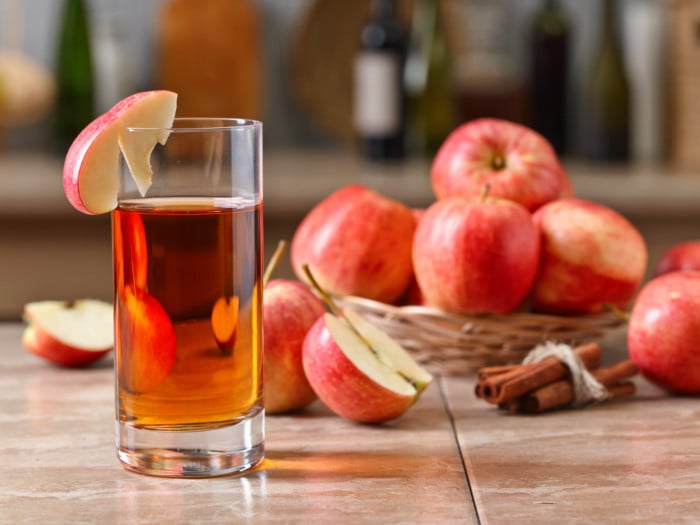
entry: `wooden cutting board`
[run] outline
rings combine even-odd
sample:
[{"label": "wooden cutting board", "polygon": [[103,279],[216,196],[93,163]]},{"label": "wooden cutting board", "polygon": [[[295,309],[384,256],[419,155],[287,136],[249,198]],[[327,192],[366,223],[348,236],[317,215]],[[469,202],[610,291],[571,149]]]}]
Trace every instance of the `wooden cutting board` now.
[{"label": "wooden cutting board", "polygon": [[156,31],[156,63],[155,80],[157,88],[169,89],[178,93],[178,116],[203,117],[228,117],[262,119],[263,110],[263,83],[262,22],[258,9],[251,0],[170,0],[163,5]]}]

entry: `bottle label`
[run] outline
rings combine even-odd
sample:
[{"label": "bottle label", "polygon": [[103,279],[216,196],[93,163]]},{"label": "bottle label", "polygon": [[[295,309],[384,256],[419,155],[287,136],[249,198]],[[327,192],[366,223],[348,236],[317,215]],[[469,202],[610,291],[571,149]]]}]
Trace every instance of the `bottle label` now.
[{"label": "bottle label", "polygon": [[378,52],[362,52],[357,55],[354,66],[354,120],[356,129],[360,134],[374,136],[395,134],[401,126],[400,79],[400,67],[399,58],[396,54],[389,52]]}]

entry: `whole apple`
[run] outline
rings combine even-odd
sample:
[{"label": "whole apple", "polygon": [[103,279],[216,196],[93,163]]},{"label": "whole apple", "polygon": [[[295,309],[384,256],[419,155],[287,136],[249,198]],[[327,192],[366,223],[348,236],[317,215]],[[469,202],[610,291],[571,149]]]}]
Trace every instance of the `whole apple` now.
[{"label": "whole apple", "polygon": [[285,279],[276,279],[268,282],[264,291],[263,339],[264,343],[264,384],[265,390],[264,403],[267,414],[283,413],[302,409],[315,400],[316,396],[306,378],[302,363],[302,348],[304,339],[310,327],[326,310],[321,300],[317,298],[307,286],[297,281]]},{"label": "whole apple", "polygon": [[627,336],[628,348],[630,357],[637,365],[644,376],[657,385],[673,393],[686,394],[700,394],[700,271],[675,271],[655,278],[644,285],[637,298],[631,313]]},{"label": "whole apple", "polygon": [[414,273],[425,303],[453,313],[468,313],[477,312],[502,314],[513,310],[522,302],[530,289],[537,272],[540,254],[540,238],[530,213],[522,206],[514,201],[490,198],[470,199],[454,197],[440,200],[429,207],[420,221],[414,237],[413,252]]},{"label": "whole apple", "polygon": [[307,263],[322,288],[332,294],[360,296],[386,303],[393,303],[406,290],[412,277],[411,248],[415,225],[415,220],[411,209],[399,202],[383,196],[367,187],[355,184],[340,189],[323,200],[310,211],[297,228],[291,244],[291,258],[292,266],[298,278],[306,282],[307,278],[301,267]]},{"label": "whole apple", "polygon": [[447,137],[434,158],[431,169],[433,191],[438,199],[454,196],[476,197],[480,195],[485,184],[490,186],[490,196],[516,201],[531,211],[545,203],[563,196],[571,196],[573,191],[568,176],[550,143],[542,136],[530,128],[504,120],[489,118],[481,118],[462,124]]},{"label": "whole apple", "polygon": [[542,251],[539,271],[532,288],[532,301],[534,309],[541,312],[561,314],[583,314],[603,311],[608,305],[626,309],[642,281],[647,266],[648,256],[646,244],[640,232],[621,214],[610,208],[588,200],[572,198],[554,201],[543,206],[534,213],[533,218],[541,233]]},{"label": "whole apple", "polygon": [[654,271],[655,276],[679,270],[700,270],[700,240],[695,240],[673,245],[661,254]]}]

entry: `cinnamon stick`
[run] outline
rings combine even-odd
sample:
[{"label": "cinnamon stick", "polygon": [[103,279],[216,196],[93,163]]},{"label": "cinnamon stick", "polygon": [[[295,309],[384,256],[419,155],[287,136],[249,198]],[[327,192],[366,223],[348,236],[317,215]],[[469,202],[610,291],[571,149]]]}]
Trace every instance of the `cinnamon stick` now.
[{"label": "cinnamon stick", "polygon": [[[479,382],[476,390],[478,395],[491,403],[500,404],[563,378],[569,373],[568,367],[555,357],[549,357],[539,362],[525,365],[520,365],[512,370],[501,374],[491,376]],[[590,370],[600,366],[602,352],[600,346],[594,342],[574,348],[575,353],[579,356],[585,367]]]},{"label": "cinnamon stick", "polygon": [[[522,397],[515,405],[515,410],[527,413],[537,413],[568,405],[574,400],[573,386],[570,380],[564,379],[542,386]],[[634,383],[622,383],[626,387],[620,388],[620,381],[627,379],[637,374],[637,366],[630,361],[626,360],[611,366],[592,371],[592,375],[608,390],[609,397],[617,397],[634,393]],[[629,393],[629,385],[633,387]]]},{"label": "cinnamon stick", "polygon": [[493,376],[503,374],[519,368],[524,365],[518,364],[511,364],[507,365],[496,365],[484,367],[480,368],[477,372],[477,380],[481,381]]}]

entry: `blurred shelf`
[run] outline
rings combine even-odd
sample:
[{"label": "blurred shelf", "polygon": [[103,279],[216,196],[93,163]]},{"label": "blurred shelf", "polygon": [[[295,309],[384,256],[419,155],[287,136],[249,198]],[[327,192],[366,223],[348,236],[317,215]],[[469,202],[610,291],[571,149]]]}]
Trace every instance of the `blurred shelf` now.
[{"label": "blurred shelf", "polygon": [[[272,150],[265,153],[264,178],[264,190],[266,218],[273,219],[295,218],[304,214],[315,204],[337,188],[353,183],[364,184],[414,207],[427,206],[433,199],[429,175],[430,165],[428,159],[414,159],[398,163],[378,164],[366,162],[351,151],[305,150]],[[625,214],[648,217],[700,217],[700,175],[663,166],[594,165],[577,162],[565,162],[577,195],[608,205]],[[62,159],[51,155],[19,153],[5,153],[0,156],[0,217],[23,217],[28,218],[57,217],[74,218],[80,216],[67,202],[63,193],[61,177]]]}]

